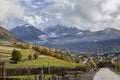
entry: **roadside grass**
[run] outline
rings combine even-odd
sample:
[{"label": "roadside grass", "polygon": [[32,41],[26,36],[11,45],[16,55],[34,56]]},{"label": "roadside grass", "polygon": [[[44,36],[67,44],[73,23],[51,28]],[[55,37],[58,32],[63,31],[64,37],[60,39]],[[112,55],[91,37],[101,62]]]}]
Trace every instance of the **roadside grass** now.
[{"label": "roadside grass", "polygon": [[[15,76],[7,76],[7,78],[19,78],[24,79],[28,79],[28,75],[17,75]],[[49,80],[49,78],[53,75],[49,74],[45,74],[45,80]],[[35,80],[35,75],[30,75],[30,80]],[[37,79],[38,80],[39,80],[39,75],[36,75]]]}]

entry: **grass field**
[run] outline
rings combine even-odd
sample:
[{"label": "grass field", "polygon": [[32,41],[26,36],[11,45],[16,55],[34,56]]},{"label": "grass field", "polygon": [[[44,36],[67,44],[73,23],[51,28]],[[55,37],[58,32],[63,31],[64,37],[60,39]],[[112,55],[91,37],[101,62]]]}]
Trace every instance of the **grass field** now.
[{"label": "grass field", "polygon": [[[52,57],[45,57],[45,58],[37,59],[37,60],[30,60],[30,61],[20,62],[18,64],[7,64],[7,65],[5,65],[6,68],[42,67],[44,65],[46,67],[48,66],[48,61],[51,67],[52,66],[52,67],[75,67],[81,64],[72,63],[71,62],[68,62],[58,59]],[[82,66],[82,65],[81,65]]]},{"label": "grass field", "polygon": [[[5,60],[3,59],[7,59],[4,61],[9,61],[11,57],[11,54],[14,49],[14,47],[8,46],[0,46],[0,60],[3,61]],[[34,54],[36,52],[32,49],[25,49],[15,48],[15,49],[20,51],[22,55],[23,58],[28,58],[29,53],[30,54]]]},{"label": "grass field", "polygon": [[[80,64],[69,62],[67,62],[63,60],[57,59],[53,57],[43,55],[39,55],[39,59],[35,60],[30,60],[22,62],[18,62],[17,64],[11,64],[13,63],[7,64],[4,66],[7,68],[17,68],[32,67],[42,67],[44,64],[44,66],[48,66],[48,62],[50,65],[50,66],[55,67],[75,67],[79,65],[80,65]],[[15,47],[7,46],[0,46],[0,60],[2,61],[9,62],[11,57],[11,54],[14,48]],[[24,58],[28,58],[28,56],[29,54],[34,55],[32,54],[36,53],[36,51],[32,49],[25,49],[15,48],[20,51],[23,57]]]},{"label": "grass field", "polygon": [[18,51],[22,52],[21,53],[23,57],[28,57],[29,54],[33,55],[35,52],[33,49],[22,49]]}]

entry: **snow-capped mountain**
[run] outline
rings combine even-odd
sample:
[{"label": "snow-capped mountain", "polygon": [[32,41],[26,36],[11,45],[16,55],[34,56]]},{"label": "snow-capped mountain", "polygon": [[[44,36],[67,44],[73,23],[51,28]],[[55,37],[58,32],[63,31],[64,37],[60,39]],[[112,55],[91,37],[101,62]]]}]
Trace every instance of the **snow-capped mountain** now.
[{"label": "snow-capped mountain", "polygon": [[[75,28],[72,29],[71,27],[70,30],[68,28],[68,34],[67,33],[67,29],[66,29],[62,31],[61,30],[61,35],[60,35],[57,37],[51,39],[52,42],[53,40],[53,44],[64,44],[69,43],[67,44],[72,43],[73,43],[82,42],[80,43],[85,42],[98,42],[108,40],[116,39],[120,39],[120,30],[115,29],[111,28],[108,28],[104,30],[95,32],[92,32],[88,30],[87,31],[77,30],[74,31]],[[51,33],[53,31],[55,35],[55,32],[54,31],[58,32],[60,31],[54,30],[55,31],[51,30]],[[64,33],[64,31],[67,35],[63,35]]]},{"label": "snow-capped mountain", "polygon": [[50,26],[54,26],[60,23],[59,22],[59,21],[56,17],[49,14],[41,13],[36,13],[36,14],[28,16],[24,16],[23,20],[29,24],[36,27],[37,28],[42,31],[46,28]]},{"label": "snow-capped mountain", "polygon": [[54,25],[56,26],[51,26],[47,28],[44,29],[46,30],[42,31],[50,36],[48,37],[56,37],[67,36],[70,35],[68,36],[72,35],[70,36],[75,35],[73,36],[78,35],[79,35],[83,33],[85,31],[80,30],[75,27],[68,27],[61,25]]},{"label": "snow-capped mountain", "polygon": [[60,23],[60,22],[56,17],[49,14],[38,12],[30,15],[26,15],[21,18],[11,18],[6,20],[2,22],[0,22],[0,25],[8,29],[8,30],[12,30],[11,29],[16,27],[17,26],[21,26],[25,24],[29,24],[33,26],[42,31],[46,28],[50,26],[54,26]]},{"label": "snow-capped mountain", "polygon": [[89,39],[89,42],[96,42],[108,40],[116,39],[120,39],[120,30],[119,30],[112,28],[108,28],[100,31],[94,32],[92,34],[88,35],[83,38],[86,42],[87,39]]},{"label": "snow-capped mountain", "polygon": [[[46,46],[62,48],[67,48],[73,50],[79,50],[87,52],[107,52],[119,50],[120,46],[120,30],[115,29],[111,28],[108,28],[100,31],[94,32],[88,31],[90,30],[85,31],[81,30],[74,30],[76,31],[72,30],[71,31],[70,30],[71,34],[69,34],[69,30],[67,35],[63,35],[61,34],[65,32],[67,33],[67,28],[63,31],[60,32],[62,33],[58,33],[62,35],[60,35],[56,37],[49,38],[49,40],[48,40],[49,42],[48,41],[46,45],[45,43]],[[56,30],[53,30],[52,28],[52,30],[49,29],[48,31],[47,29],[48,33],[49,31],[50,30],[50,31],[51,33],[53,31],[53,32],[55,33],[54,34],[58,32],[59,32],[59,28],[57,32],[57,30],[57,27],[56,29],[54,28]],[[56,31],[56,32],[55,32],[54,31]]]},{"label": "snow-capped mountain", "polygon": [[12,34],[13,33],[21,40],[29,42],[36,44],[38,44],[51,47],[63,48],[67,48],[73,50],[79,50],[92,52],[101,51],[101,52],[104,51],[109,51],[114,49],[115,50],[119,48],[120,48],[120,30],[115,29],[111,28],[108,28],[100,31],[92,32],[88,30],[81,30],[75,27],[68,27],[60,25],[52,26],[51,26],[48,28],[46,28],[42,31],[38,29],[33,26],[26,24],[27,25],[19,26],[11,30]]},{"label": "snow-capped mountain", "polygon": [[17,27],[10,30],[11,32],[17,36],[17,38],[23,41],[27,41],[31,42],[40,41],[42,42],[46,40],[47,36],[46,34],[45,34],[41,31],[33,26],[32,26],[28,24],[24,24],[26,25],[18,26]]}]

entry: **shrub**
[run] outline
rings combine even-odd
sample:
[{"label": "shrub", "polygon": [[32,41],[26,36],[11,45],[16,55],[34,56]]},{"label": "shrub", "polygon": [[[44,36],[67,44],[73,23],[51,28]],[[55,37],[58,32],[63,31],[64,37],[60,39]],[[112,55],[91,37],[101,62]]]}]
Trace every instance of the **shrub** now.
[{"label": "shrub", "polygon": [[33,55],[34,59],[38,59],[39,56],[38,53],[36,53]]},{"label": "shrub", "polygon": [[29,60],[32,60],[32,55],[30,53],[28,56]]}]

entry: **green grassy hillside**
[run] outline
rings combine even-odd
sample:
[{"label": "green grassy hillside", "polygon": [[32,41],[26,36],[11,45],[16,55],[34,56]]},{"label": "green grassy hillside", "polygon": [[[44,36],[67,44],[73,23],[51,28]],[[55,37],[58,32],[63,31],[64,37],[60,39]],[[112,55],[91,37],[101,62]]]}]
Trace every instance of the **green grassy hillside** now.
[{"label": "green grassy hillside", "polygon": [[49,62],[50,66],[55,67],[75,67],[79,65],[81,65],[76,63],[67,62],[63,60],[58,59],[48,56],[41,55],[40,58],[41,59],[27,61],[23,62],[19,62],[18,64],[8,64],[4,66],[7,68],[15,68],[28,67],[42,67],[44,65],[46,67],[47,67]]},{"label": "green grassy hillside", "polygon": [[[48,62],[50,65],[50,66],[55,67],[75,67],[79,65],[83,66],[80,64],[69,62],[59,59],[53,57],[40,54],[39,53],[39,58],[35,60],[34,59],[30,60],[23,61],[16,63],[18,64],[13,63],[8,63],[9,61],[10,62],[11,54],[14,49],[14,47],[10,46],[12,44],[8,45],[3,45],[5,46],[1,45],[0,48],[0,61],[3,62],[8,62],[5,65],[6,68],[16,68],[20,67],[18,68],[29,67],[42,67],[44,64],[44,66],[48,66]],[[37,52],[31,48],[29,49],[27,49],[15,48],[21,52],[23,60],[24,59],[28,59],[28,55],[30,54],[32,55]]]}]

